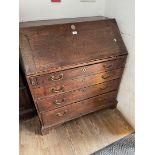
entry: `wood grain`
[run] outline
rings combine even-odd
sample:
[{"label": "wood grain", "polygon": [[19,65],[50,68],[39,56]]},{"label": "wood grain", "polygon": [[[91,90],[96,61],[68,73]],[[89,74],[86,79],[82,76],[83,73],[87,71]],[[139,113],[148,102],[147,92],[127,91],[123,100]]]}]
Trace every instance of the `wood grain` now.
[{"label": "wood grain", "polygon": [[33,119],[26,121],[20,123],[20,155],[88,155],[102,148],[123,137],[133,132],[134,131],[131,126],[127,123],[118,110],[104,110],[97,112],[79,118],[66,123],[50,130],[49,134],[42,136],[40,134],[39,126],[39,121],[37,117]]},{"label": "wood grain", "polygon": [[[116,97],[118,90],[120,81],[118,82],[116,88],[113,84],[114,79],[121,79],[127,56],[127,51],[121,36],[115,19],[105,19],[105,20],[77,22],[53,25],[48,25],[20,28],[20,56],[25,72],[26,77],[37,111],[41,125],[41,130],[43,134],[48,133],[47,129],[64,122],[103,108],[115,108],[117,102]],[[42,99],[47,99],[50,97],[56,97],[59,95],[64,95],[68,93],[72,95],[66,96],[67,100],[66,105],[58,107],[57,108],[45,105],[42,109],[39,106],[38,101]],[[95,87],[98,84],[105,84],[105,82],[110,82],[110,87],[107,92]],[[58,98],[60,99],[53,102],[65,102],[65,98]],[[57,119],[57,115],[65,115],[65,118]],[[112,91],[116,91],[115,95],[108,95]],[[100,94],[104,98],[98,100]],[[79,89],[87,92],[85,93],[78,91]],[[107,95],[108,100],[106,103],[106,96]],[[73,91],[77,91],[77,93],[72,93]],[[66,109],[69,113],[66,115]],[[94,87],[89,90],[90,86]]]},{"label": "wood grain", "polygon": [[114,92],[108,92],[110,93],[100,95],[95,97],[78,102],[60,108],[54,109],[56,110],[51,110],[47,112],[42,112],[41,114],[44,125],[45,126],[54,126],[56,125],[80,116],[94,111],[102,108],[109,107],[111,106],[109,105],[113,105],[117,103],[115,99],[117,95],[117,91],[112,91]]},{"label": "wood grain", "polygon": [[74,90],[82,88],[87,87],[101,83],[108,81],[110,81],[116,79],[121,78],[122,74],[124,69],[116,69],[118,70],[114,70],[105,72],[101,73],[103,72],[94,75],[81,77],[82,78],[77,78],[72,80],[70,79],[63,81],[57,81],[48,85],[49,86],[39,86],[31,87],[31,92],[35,98],[36,99],[38,99],[47,96],[51,96],[61,94],[65,92],[67,92],[74,91]]},{"label": "wood grain", "polygon": [[[104,73],[108,71],[114,70],[122,68],[124,68],[126,59],[126,55],[115,60],[109,61],[108,61],[101,63],[79,67],[73,69],[65,70],[57,72],[51,73],[53,72],[46,74],[42,74],[37,76],[33,76],[37,79],[37,84],[38,86],[45,85],[50,85],[52,83],[64,81],[74,79],[78,77],[88,76],[91,75],[96,74],[101,72]],[[31,83],[31,80],[30,81]]]},{"label": "wood grain", "polygon": [[[119,31],[116,23],[114,19],[107,19],[109,20],[92,21],[77,23],[64,24],[40,26],[25,28],[20,28],[20,47],[24,63],[25,69],[26,74],[28,75],[32,74],[32,70],[29,70],[35,68],[34,73],[39,72],[43,72],[49,70],[61,69],[64,67],[68,67],[79,64],[83,63],[87,63],[91,61],[102,60],[112,56],[126,55],[127,51],[123,42]],[[72,32],[71,25],[75,25],[78,34],[73,36]],[[31,56],[27,57],[27,54],[31,52]]]},{"label": "wood grain", "polygon": [[118,87],[120,82],[120,79],[115,79],[117,80],[110,81],[103,83],[88,87],[89,88],[83,88],[76,90],[75,91],[62,94],[53,96],[54,97],[48,97],[37,101],[36,103],[38,108],[41,113],[43,111],[55,109],[66,105],[69,104],[76,102],[81,101],[88,98],[102,94],[110,91],[117,90]]}]

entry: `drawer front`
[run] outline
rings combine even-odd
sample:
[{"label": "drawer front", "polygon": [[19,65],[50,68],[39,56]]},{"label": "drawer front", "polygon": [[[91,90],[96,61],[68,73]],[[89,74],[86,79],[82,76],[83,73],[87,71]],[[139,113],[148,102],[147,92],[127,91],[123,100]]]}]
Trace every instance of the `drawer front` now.
[{"label": "drawer front", "polygon": [[123,70],[124,69],[118,69],[116,70],[108,71],[103,73],[99,73],[94,75],[88,76],[86,76],[82,78],[78,78],[73,80],[69,80],[64,82],[57,82],[50,84],[52,85],[41,87],[37,87],[33,88],[33,96],[36,98],[40,98],[42,97],[55,95],[64,93],[65,92],[73,91],[74,90],[85,87],[90,86],[101,83],[112,80],[116,79],[121,77]]},{"label": "drawer front", "polygon": [[30,79],[31,84],[32,86],[36,84],[36,86],[47,85],[57,82],[59,82],[64,81],[76,78],[80,76],[90,75],[100,73],[98,72],[103,72],[110,71],[116,69],[122,68],[124,67],[126,58],[124,57],[123,57],[116,60],[108,61],[101,63],[87,66],[75,68],[73,69],[62,71],[49,74],[46,74],[41,76],[37,76],[34,78]]},{"label": "drawer front", "polygon": [[105,106],[111,103],[115,104],[116,95],[117,97],[117,93],[116,91],[100,95],[83,101],[74,103],[57,109],[47,112],[45,112],[41,113],[41,117],[43,122],[45,126],[55,125],[66,121],[76,117],[78,117],[84,114],[94,111],[100,107]]},{"label": "drawer front", "polygon": [[55,109],[59,107],[61,107],[65,105],[80,101],[88,98],[102,94],[110,91],[117,90],[119,86],[120,80],[121,79],[118,79],[114,80],[106,82],[92,86],[83,88],[70,92],[57,95],[56,95],[52,97],[48,97],[44,99],[40,100],[37,101],[37,106],[40,112],[43,111]]}]

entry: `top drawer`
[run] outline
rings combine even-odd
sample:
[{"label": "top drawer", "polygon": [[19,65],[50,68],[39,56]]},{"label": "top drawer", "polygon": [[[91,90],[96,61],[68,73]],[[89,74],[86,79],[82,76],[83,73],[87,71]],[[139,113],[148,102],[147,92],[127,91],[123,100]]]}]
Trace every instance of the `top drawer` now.
[{"label": "top drawer", "polygon": [[47,85],[55,82],[69,80],[67,79],[72,79],[76,78],[80,76],[89,75],[95,74],[101,72],[108,71],[124,67],[125,63],[126,57],[122,57],[120,58],[115,60],[103,62],[104,63],[95,64],[82,67],[80,67],[68,70],[61,71],[47,74],[43,75],[36,76],[34,77],[30,77],[30,84],[33,86]]}]

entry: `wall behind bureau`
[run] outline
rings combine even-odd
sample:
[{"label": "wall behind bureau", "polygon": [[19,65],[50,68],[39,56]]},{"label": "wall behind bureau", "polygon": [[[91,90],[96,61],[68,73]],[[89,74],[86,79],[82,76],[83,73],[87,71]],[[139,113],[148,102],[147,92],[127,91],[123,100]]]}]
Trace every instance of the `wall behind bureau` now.
[{"label": "wall behind bureau", "polygon": [[103,12],[105,0],[96,0],[96,2],[80,2],[80,0],[60,0],[63,2],[59,3],[51,3],[51,0],[19,0],[19,8],[20,18],[20,22],[28,21],[43,20],[53,19],[66,18],[82,17],[97,16],[101,16]]},{"label": "wall behind bureau", "polygon": [[118,108],[132,126],[135,127],[135,86],[134,88],[135,80],[135,50],[134,46],[135,38],[134,33],[135,35],[134,28],[135,23],[134,14],[134,0],[110,0],[106,0],[105,8],[103,11],[104,16],[116,19],[124,41],[126,46],[129,53],[126,66],[121,83],[118,96]]}]

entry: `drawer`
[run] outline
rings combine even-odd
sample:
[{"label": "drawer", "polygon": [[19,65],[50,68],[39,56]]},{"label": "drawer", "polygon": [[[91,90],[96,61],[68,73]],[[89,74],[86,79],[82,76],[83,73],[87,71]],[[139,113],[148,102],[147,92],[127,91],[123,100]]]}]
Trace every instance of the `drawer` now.
[{"label": "drawer", "polygon": [[87,76],[80,78],[75,79],[62,82],[63,81],[52,83],[51,85],[47,86],[35,87],[32,89],[33,93],[33,96],[36,98],[41,98],[46,96],[50,96],[60,94],[71,91],[81,88],[90,86],[101,83],[112,80],[120,78],[122,74],[123,70],[124,69],[116,69],[118,70],[114,70],[101,73],[95,74],[96,75]]},{"label": "drawer", "polygon": [[44,99],[38,100],[37,102],[37,106],[40,112],[43,111],[55,109],[59,107],[61,107],[65,105],[70,104],[74,102],[77,102],[88,98],[102,94],[110,91],[117,90],[119,86],[120,80],[121,79],[117,79],[115,80],[114,80],[106,82],[92,86],[83,88],[70,92],[65,93],[58,95],[56,95],[52,97],[48,97]]},{"label": "drawer", "polygon": [[74,68],[75,69],[66,70],[58,72],[50,73],[52,74],[47,74],[40,76],[38,76],[30,78],[30,82],[33,87],[33,85],[35,86],[48,85],[53,83],[58,82],[64,81],[76,78],[80,76],[86,76],[99,73],[99,72],[103,72],[110,71],[116,69],[123,68],[125,63],[126,57],[121,57],[123,58],[115,59],[117,60],[107,61],[102,63],[90,65],[82,67]]},{"label": "drawer", "polygon": [[100,95],[92,98],[71,104],[57,109],[46,112],[40,113],[42,121],[45,126],[55,125],[69,120],[73,118],[75,118],[93,111],[100,108],[101,107],[106,106],[110,104],[114,104],[116,101],[117,92],[116,91]]}]

